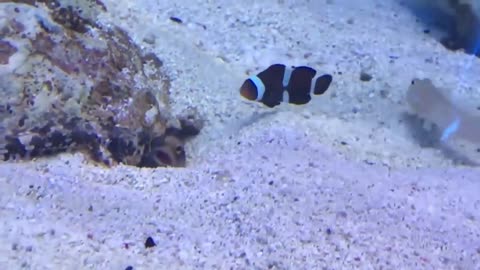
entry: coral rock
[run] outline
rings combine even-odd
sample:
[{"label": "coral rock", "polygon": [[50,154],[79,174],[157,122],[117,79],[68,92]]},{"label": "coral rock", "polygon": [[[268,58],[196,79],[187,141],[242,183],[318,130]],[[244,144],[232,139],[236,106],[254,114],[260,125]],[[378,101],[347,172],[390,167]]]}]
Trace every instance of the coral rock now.
[{"label": "coral rock", "polygon": [[[0,90],[4,98],[0,99],[0,153],[4,160],[36,158],[66,152],[83,151],[93,160],[108,165],[120,163],[137,166],[155,167],[160,166],[186,166],[183,144],[187,138],[198,133],[200,128],[193,118],[178,119],[168,111],[168,78],[162,70],[161,60],[151,53],[143,53],[124,31],[116,27],[99,27],[93,18],[106,8],[97,1],[62,1],[63,6],[56,1],[13,1],[22,3],[0,3],[0,17],[6,18],[0,22],[0,32],[2,36],[0,43]],[[79,3],[89,3],[87,11],[82,10]],[[170,126],[175,121],[181,125]]]}]

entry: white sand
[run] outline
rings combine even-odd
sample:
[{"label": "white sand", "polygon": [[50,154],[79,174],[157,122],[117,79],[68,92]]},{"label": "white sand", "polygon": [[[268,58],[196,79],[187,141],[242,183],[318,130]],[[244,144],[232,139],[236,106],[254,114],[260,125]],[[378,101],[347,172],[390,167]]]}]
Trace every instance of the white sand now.
[{"label": "white sand", "polygon": [[[370,0],[299,1],[287,0],[202,1],[110,0],[105,2],[109,12],[100,19],[103,24],[113,23],[124,27],[141,47],[159,54],[172,78],[173,109],[178,112],[190,106],[197,108],[207,121],[206,129],[188,146],[189,164],[187,169],[142,169],[120,166],[107,170],[90,164],[80,155],[65,155],[49,160],[0,165],[0,269],[124,269],[130,265],[135,269],[480,269],[480,169],[457,166],[438,149],[422,148],[411,137],[400,115],[407,110],[404,96],[412,77],[429,77],[437,84],[456,90],[452,97],[463,100],[479,100],[480,66],[475,58],[469,70],[464,67],[472,59],[462,53],[447,52],[438,42],[422,32],[414,17],[394,1]],[[301,107],[282,106],[273,110],[241,100],[237,90],[248,72],[254,73],[275,62],[308,65],[335,75],[329,94]],[[363,68],[373,75],[373,81],[361,82],[358,75]],[[158,245],[146,250],[143,243],[149,235]],[[169,16],[181,17],[183,24],[171,23]],[[380,96],[381,90],[389,92],[386,98]]]}]

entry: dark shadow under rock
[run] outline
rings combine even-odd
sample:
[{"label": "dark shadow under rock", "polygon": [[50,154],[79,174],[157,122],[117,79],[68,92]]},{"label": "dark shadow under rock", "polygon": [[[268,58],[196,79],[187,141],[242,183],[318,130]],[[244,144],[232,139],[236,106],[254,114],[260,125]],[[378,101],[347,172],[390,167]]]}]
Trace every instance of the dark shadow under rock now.
[{"label": "dark shadow under rock", "polygon": [[[4,160],[31,159],[66,152],[83,151],[94,161],[109,165],[121,163],[136,166],[186,166],[186,156],[183,148],[185,140],[199,133],[201,125],[195,115],[181,119],[170,114],[168,92],[169,80],[162,70],[161,60],[152,53],[143,53],[124,30],[116,27],[99,27],[91,18],[82,18],[79,14],[95,14],[105,9],[95,1],[98,11],[84,11],[78,6],[61,6],[55,1],[17,1],[25,4],[0,3],[4,19],[0,27],[2,38],[0,56],[0,120],[0,153]],[[67,2],[92,4],[91,0]],[[64,19],[57,18],[62,14],[66,15]],[[65,18],[75,20],[66,22]]]},{"label": "dark shadow under rock", "polygon": [[480,40],[480,10],[476,9],[472,1],[450,0],[398,0],[409,8],[424,24],[428,28],[432,28],[440,30],[439,36],[436,32],[427,31],[432,33],[445,47],[451,50],[457,50],[461,49],[469,54],[473,54],[480,56],[479,48]]}]

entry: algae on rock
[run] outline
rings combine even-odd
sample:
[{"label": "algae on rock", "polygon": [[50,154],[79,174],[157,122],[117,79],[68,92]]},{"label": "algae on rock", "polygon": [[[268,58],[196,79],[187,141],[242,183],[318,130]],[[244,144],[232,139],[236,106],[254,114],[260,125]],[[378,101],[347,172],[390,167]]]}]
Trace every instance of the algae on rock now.
[{"label": "algae on rock", "polygon": [[[106,8],[98,1],[78,0],[64,1],[61,6],[57,1],[27,1],[0,2],[0,81],[0,152],[4,160],[19,159],[30,159],[70,151],[82,151],[95,161],[109,165],[120,163],[137,166],[155,167],[160,166],[185,166],[184,140],[200,131],[199,123],[187,118],[179,119],[169,113],[168,98],[169,79],[162,70],[162,62],[153,53],[143,53],[124,31],[117,27],[98,26],[94,17]],[[86,4],[85,13],[80,3]]]}]

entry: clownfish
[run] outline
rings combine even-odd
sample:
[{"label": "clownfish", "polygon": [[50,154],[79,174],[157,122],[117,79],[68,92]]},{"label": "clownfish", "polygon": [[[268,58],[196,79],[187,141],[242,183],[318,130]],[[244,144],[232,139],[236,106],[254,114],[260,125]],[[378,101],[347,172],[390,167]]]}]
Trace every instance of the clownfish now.
[{"label": "clownfish", "polygon": [[256,75],[252,76],[245,80],[240,89],[240,95],[249,100],[256,100],[271,108],[276,106],[284,101],[292,104],[301,105],[308,103],[311,99],[311,93],[318,95],[322,95],[329,87],[332,81],[332,75],[328,74],[324,74],[320,76],[316,76],[316,70],[310,67],[305,66],[293,67],[287,67],[281,64],[274,64]]}]

